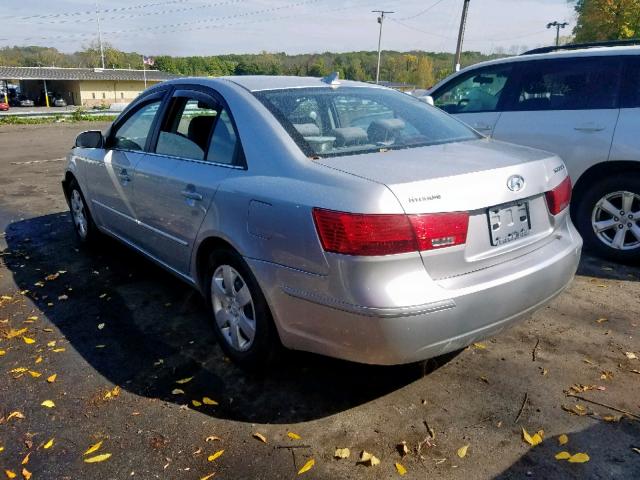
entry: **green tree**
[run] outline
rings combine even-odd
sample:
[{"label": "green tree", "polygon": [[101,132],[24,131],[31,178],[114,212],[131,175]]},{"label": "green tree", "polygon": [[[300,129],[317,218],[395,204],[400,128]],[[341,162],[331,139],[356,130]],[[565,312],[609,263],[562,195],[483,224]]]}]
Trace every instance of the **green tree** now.
[{"label": "green tree", "polygon": [[640,36],[640,0],[570,0],[570,3],[575,3],[575,10],[577,14],[577,23],[573,31],[576,42],[602,41],[635,38]]}]

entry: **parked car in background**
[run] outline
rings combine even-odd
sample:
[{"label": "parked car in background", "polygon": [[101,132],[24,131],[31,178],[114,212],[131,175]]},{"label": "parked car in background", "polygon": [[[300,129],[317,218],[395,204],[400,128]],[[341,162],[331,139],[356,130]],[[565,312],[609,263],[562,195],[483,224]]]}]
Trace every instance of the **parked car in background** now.
[{"label": "parked car in background", "polygon": [[57,107],[65,107],[67,106],[67,102],[61,97],[58,97],[53,100],[52,106]]},{"label": "parked car in background", "polygon": [[0,111],[8,111],[10,108],[9,104],[3,101],[0,101]]},{"label": "parked car in background", "polygon": [[18,105],[21,107],[33,107],[35,106],[35,102],[31,99],[23,95],[22,95],[18,97]]},{"label": "parked car in background", "polygon": [[589,248],[602,256],[619,261],[640,261],[640,46],[627,45],[607,46],[592,44],[537,49],[520,56],[484,62],[465,69],[440,82],[429,93],[435,105],[461,119],[480,132],[495,139],[543,149],[556,153],[565,161],[574,186],[571,212],[575,223]]},{"label": "parked car in background", "polygon": [[178,79],[149,88],[130,104],[104,135],[98,131],[81,133],[68,157],[63,185],[78,238],[85,244],[102,231],[134,248],[201,291],[208,301],[214,330],[227,356],[242,364],[262,365],[276,344],[361,362],[389,365],[412,362],[453,351],[498,332],[546,303],[566,287],[577,269],[582,242],[569,217],[570,183],[563,162],[554,154],[486,139],[459,121],[407,95],[379,86],[327,78],[247,76],[210,79]]}]

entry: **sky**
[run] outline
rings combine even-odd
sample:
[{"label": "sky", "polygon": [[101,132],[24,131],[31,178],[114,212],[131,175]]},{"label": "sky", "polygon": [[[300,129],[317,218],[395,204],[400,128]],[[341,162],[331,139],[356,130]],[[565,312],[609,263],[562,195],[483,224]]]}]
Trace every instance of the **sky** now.
[{"label": "sky", "polygon": [[[339,52],[377,49],[378,25],[373,10],[392,10],[383,23],[382,49],[396,50],[455,51],[463,0],[172,0],[97,0],[103,40],[122,50],[139,52],[148,55],[166,54],[179,56],[269,52],[304,53]],[[499,51],[515,53],[524,49],[551,44],[555,38],[555,29],[547,29],[546,24],[554,20],[570,23],[563,33],[568,35],[575,24],[575,17],[572,6],[567,0],[471,0],[463,49],[489,53]],[[27,45],[52,46],[66,53],[79,50],[98,39],[95,0],[61,0],[45,2],[41,0],[3,0],[3,27],[0,31],[0,46]]]}]

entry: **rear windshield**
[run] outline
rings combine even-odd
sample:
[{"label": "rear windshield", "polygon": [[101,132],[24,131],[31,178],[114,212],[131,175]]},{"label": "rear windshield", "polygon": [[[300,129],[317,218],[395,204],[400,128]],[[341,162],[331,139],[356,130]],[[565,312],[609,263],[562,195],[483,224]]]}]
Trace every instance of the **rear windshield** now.
[{"label": "rear windshield", "polygon": [[337,89],[313,88],[262,91],[253,93],[275,116],[302,150],[309,156],[328,157],[416,147],[477,139],[478,135],[460,122],[437,109],[429,106],[413,97],[396,91],[378,88],[356,87],[338,87]]}]

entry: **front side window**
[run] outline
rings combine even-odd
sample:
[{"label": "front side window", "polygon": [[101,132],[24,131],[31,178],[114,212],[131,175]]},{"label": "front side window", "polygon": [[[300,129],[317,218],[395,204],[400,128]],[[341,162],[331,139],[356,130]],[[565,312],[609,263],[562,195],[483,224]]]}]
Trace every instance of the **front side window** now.
[{"label": "front side window", "polygon": [[262,91],[253,93],[275,116],[302,150],[309,156],[336,156],[415,147],[475,139],[479,138],[473,131],[448,115],[421,102],[415,98],[392,90],[370,87],[346,87],[337,89],[321,88],[308,88]]},{"label": "front side window", "polygon": [[464,113],[491,112],[497,111],[512,71],[512,65],[500,65],[461,75],[444,88],[439,89],[434,95],[434,102],[436,106],[451,114]]},{"label": "front side window", "polygon": [[621,104],[622,108],[640,108],[640,56],[630,56],[625,59],[627,64],[626,67],[626,71],[623,80],[623,84]]},{"label": "front side window", "polygon": [[162,100],[157,100],[148,103],[139,109],[122,124],[118,128],[112,137],[111,146],[116,149],[135,150],[144,150],[149,135]]},{"label": "front side window", "polygon": [[615,108],[616,104],[619,75],[619,62],[616,58],[604,57],[597,57],[536,61],[528,62],[524,67],[515,98],[513,109],[521,111],[542,110],[563,110],[602,109]]}]

